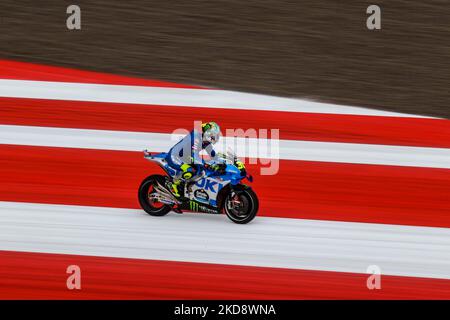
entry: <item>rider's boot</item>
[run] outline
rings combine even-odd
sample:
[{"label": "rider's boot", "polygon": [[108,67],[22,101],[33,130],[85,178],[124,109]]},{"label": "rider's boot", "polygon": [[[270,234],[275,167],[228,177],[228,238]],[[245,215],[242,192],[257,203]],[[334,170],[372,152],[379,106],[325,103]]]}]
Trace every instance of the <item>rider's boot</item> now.
[{"label": "rider's boot", "polygon": [[175,180],[172,182],[168,182],[168,186],[171,192],[176,198],[180,198],[182,196],[180,193],[179,189],[183,190],[182,189],[184,188],[181,188],[181,180]]},{"label": "rider's boot", "polygon": [[[168,182],[167,185],[169,189],[174,196],[179,199],[183,198],[182,197],[183,191],[180,195],[179,189],[183,190],[184,189],[184,185],[181,182],[181,180],[175,180],[172,182]],[[173,208],[172,206],[172,211],[177,212],[175,213],[181,214],[183,213],[181,209],[177,203]]]}]

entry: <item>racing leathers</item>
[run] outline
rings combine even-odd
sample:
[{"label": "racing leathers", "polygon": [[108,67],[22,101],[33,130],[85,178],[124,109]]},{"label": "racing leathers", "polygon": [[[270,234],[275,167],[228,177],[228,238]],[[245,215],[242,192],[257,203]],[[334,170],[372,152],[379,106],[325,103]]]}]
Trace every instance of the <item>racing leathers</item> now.
[{"label": "racing leathers", "polygon": [[180,191],[178,187],[181,186],[181,191],[182,193],[184,188],[181,183],[192,178],[196,172],[195,173],[194,165],[203,165],[204,161],[199,154],[202,150],[206,151],[207,155],[213,158],[217,155],[213,147],[212,143],[203,140],[203,133],[194,129],[186,136],[171,148],[166,156],[166,160],[169,166],[176,170],[177,173],[175,174],[171,188],[172,193],[177,197],[181,197]]}]

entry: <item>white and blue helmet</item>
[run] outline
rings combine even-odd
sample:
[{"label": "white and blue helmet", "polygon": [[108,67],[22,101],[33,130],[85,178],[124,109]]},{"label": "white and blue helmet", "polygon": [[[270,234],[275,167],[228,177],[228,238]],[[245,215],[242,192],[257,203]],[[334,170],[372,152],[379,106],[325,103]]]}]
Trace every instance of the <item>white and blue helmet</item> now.
[{"label": "white and blue helmet", "polygon": [[214,122],[208,122],[202,124],[203,137],[203,141],[206,142],[213,144],[217,143],[220,137],[220,128],[218,124]]}]

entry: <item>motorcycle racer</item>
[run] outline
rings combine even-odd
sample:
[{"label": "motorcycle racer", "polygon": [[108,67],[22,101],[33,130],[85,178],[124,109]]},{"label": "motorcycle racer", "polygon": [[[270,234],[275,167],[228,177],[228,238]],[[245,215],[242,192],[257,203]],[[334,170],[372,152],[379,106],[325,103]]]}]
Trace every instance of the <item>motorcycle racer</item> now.
[{"label": "motorcycle racer", "polygon": [[[186,136],[171,148],[166,157],[166,160],[169,166],[176,170],[177,173],[169,187],[174,196],[181,197],[179,187],[181,187],[181,192],[183,192],[183,183],[191,179],[196,172],[195,171],[194,165],[205,165],[199,154],[204,149],[211,158],[216,158],[216,152],[213,146],[219,141],[220,135],[220,128],[218,124],[214,122],[206,122],[201,125],[201,132],[195,128]],[[210,167],[214,170],[220,169],[220,165],[216,164]]]}]

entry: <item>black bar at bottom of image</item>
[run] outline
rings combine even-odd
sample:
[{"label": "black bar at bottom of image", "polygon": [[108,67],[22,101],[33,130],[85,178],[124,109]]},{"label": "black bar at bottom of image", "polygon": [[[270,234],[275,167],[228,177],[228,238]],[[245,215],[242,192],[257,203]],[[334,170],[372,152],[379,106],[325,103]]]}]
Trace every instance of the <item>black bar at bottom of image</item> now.
[{"label": "black bar at bottom of image", "polygon": [[56,316],[60,319],[67,318],[65,316],[82,318],[95,315],[121,317],[129,319],[139,316],[139,320],[148,319],[248,319],[310,319],[327,316],[334,318],[339,315],[361,319],[369,317],[385,317],[390,315],[394,312],[398,312],[403,316],[411,315],[417,317],[422,315],[428,319],[434,313],[443,315],[447,313],[450,306],[450,301],[403,301],[333,300],[253,300],[249,301],[241,300],[141,300],[137,301],[125,300],[118,301],[114,300],[97,300],[69,301],[59,300],[54,301],[46,300],[30,301],[0,301],[1,312],[10,312],[17,316],[23,313],[28,313],[34,317],[40,314],[44,316]]}]

